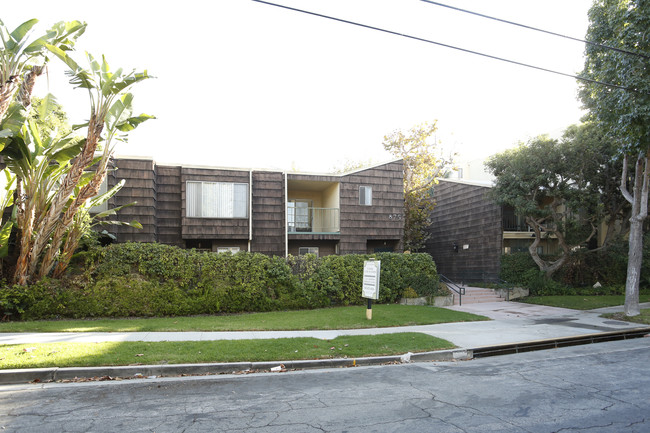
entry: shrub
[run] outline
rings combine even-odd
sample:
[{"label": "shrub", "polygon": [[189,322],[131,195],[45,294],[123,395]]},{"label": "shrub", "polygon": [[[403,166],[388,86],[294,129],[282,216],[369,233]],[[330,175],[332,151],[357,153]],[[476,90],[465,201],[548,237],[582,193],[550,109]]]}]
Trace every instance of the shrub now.
[{"label": "shrub", "polygon": [[402,298],[418,298],[418,295],[414,289],[410,287],[407,287],[403,292]]},{"label": "shrub", "polygon": [[501,255],[501,265],[499,277],[511,284],[518,285],[527,286],[530,279],[536,275],[529,271],[534,270],[538,273],[539,269],[528,252],[518,252],[516,253]]},{"label": "shrub", "polygon": [[429,255],[385,253],[373,255],[354,255],[317,257],[313,255],[284,258],[246,252],[221,254],[200,252],[160,244],[126,243],[92,248],[76,256],[70,274],[62,280],[44,280],[28,288],[15,287],[2,289],[0,293],[0,307],[8,317],[22,316],[27,319],[68,317],[72,318],[93,317],[164,316],[229,313],[314,308],[336,305],[364,304],[361,294],[364,261],[371,257],[382,261],[379,302],[396,302],[407,288],[412,288],[418,296],[429,296],[440,291],[435,265]]},{"label": "shrub", "polygon": [[0,320],[11,320],[19,317],[24,313],[26,308],[33,304],[34,300],[33,292],[28,287],[17,285],[9,285],[4,281],[0,281]]}]

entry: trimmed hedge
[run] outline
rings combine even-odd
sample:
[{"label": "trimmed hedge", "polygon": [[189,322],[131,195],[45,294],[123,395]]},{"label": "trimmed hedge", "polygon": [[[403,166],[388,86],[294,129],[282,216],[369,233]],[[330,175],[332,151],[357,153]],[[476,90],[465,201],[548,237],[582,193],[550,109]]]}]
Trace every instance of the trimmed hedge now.
[{"label": "trimmed hedge", "polygon": [[[598,295],[623,294],[626,278],[628,245],[626,239],[620,239],[610,243],[608,249],[594,252],[584,252],[573,255],[565,265],[550,280],[541,273],[529,253],[525,252],[502,255],[501,264],[500,278],[510,283],[530,289],[532,295]],[[643,262],[641,272],[640,289],[650,289],[650,234],[645,234],[644,239]],[[602,287],[596,288],[592,287],[598,281]]]},{"label": "trimmed hedge", "polygon": [[420,297],[447,293],[439,287],[435,265],[428,254],[379,253],[372,255],[353,255],[317,257],[313,255],[283,258],[254,253],[221,254],[200,252],[154,243],[124,243],[95,248],[77,255],[69,275],[61,280],[46,279],[28,288],[4,285],[0,290],[0,313],[7,317],[28,319],[110,317],[137,317],[232,313],[316,308],[338,305],[362,304],[361,290],[364,261],[371,257],[381,261],[380,303],[397,302],[406,288],[412,288]]}]

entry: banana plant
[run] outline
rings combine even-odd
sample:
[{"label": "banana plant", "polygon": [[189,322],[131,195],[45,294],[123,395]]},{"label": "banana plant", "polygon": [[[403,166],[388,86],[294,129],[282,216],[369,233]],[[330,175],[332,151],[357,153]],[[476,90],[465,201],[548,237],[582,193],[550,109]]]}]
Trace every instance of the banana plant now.
[{"label": "banana plant", "polygon": [[68,136],[57,138],[56,132],[40,128],[34,119],[30,119],[18,134],[12,137],[8,146],[3,149],[1,153],[6,160],[7,168],[20,182],[20,188],[14,202],[15,220],[20,248],[16,265],[17,268],[26,266],[30,261],[39,259],[33,250],[35,235],[41,228],[56,192],[62,180],[70,166],[70,162],[83,146],[83,138]]},{"label": "banana plant", "polygon": [[142,225],[137,220],[133,220],[129,222],[116,220],[110,218],[116,216],[118,211],[122,209],[136,204],[135,202],[109,209],[95,214],[91,214],[91,209],[105,203],[119,191],[125,185],[125,180],[121,180],[118,184],[104,193],[96,196],[89,200],[76,212],[72,223],[65,236],[65,240],[52,274],[53,278],[59,278],[63,276],[83,236],[89,233],[95,227],[100,225],[105,226],[110,225],[125,226],[142,229]]},{"label": "banana plant", "polygon": [[[73,161],[52,201],[40,231],[36,233],[33,250],[37,257],[42,256],[42,260],[30,260],[27,268],[17,268],[14,279],[21,284],[27,282],[28,277],[35,276],[41,278],[49,274],[57,259],[65,234],[74,221],[75,215],[87,201],[98,194],[101,185],[105,178],[109,160],[112,155],[115,138],[125,140],[124,134],[154,116],[144,114],[132,116],[132,106],[133,96],[126,92],[132,85],[152,77],[145,71],[124,73],[122,68],[112,72],[105,58],[99,63],[92,55],[86,54],[90,69],[84,69],[65,51],[53,45],[46,45],[47,49],[66,64],[69,69],[70,82],[73,86],[87,90],[90,101],[90,120],[82,126],[87,130],[84,145],[79,154]],[[75,189],[79,184],[85,170],[92,166],[94,158],[100,142],[103,150],[99,161],[94,164],[92,179],[75,194]]]},{"label": "banana plant", "polygon": [[0,234],[0,258],[7,257],[9,250],[9,240],[12,229],[14,225],[14,219],[10,216],[5,222],[4,217],[5,211],[13,205],[16,178],[11,171],[6,168],[2,170],[2,190],[0,198],[0,219],[1,223]]},{"label": "banana plant", "polygon": [[0,122],[3,123],[10,105],[15,101],[16,91],[20,88],[18,100],[25,106],[29,106],[29,99],[36,77],[42,73],[48,60],[48,51],[47,46],[54,46],[65,52],[71,50],[75,43],[77,38],[85,32],[86,24],[78,21],[64,22],[57,23],[43,35],[33,40],[30,37],[34,27],[38,23],[38,19],[32,19],[20,24],[14,31],[9,31],[0,19],[0,40],[2,44],[0,48]]}]

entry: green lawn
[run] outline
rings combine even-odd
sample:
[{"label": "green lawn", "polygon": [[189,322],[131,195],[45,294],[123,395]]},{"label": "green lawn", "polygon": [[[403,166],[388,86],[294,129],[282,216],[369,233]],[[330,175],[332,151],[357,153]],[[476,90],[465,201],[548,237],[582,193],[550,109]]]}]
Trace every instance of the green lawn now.
[{"label": "green lawn", "polygon": [[313,338],[294,338],[259,340],[242,340],[183,342],[110,342],[86,344],[82,343],[56,343],[0,346],[0,369],[90,366],[107,366],[141,364],[169,364],[188,363],[277,361],[307,359],[354,358],[448,349],[455,346],[450,342],[420,333],[397,333],[372,336],[342,336],[332,340],[321,340]]},{"label": "green lawn", "polygon": [[[566,296],[542,296],[517,299],[518,302],[523,302],[542,305],[581,310],[589,310],[599,308],[623,305],[625,300],[625,295],[604,295],[594,296],[568,295]],[[650,294],[640,294],[640,302],[650,302]]]},{"label": "green lawn", "polygon": [[0,332],[134,332],[231,331],[292,330],[358,329],[362,328],[406,326],[453,322],[489,320],[485,317],[446,309],[427,306],[373,305],[373,318],[369,322],[365,316],[366,306],[339,307],[322,309],[229,315],[138,319],[59,320],[49,321],[6,322],[0,324]]},{"label": "green lawn", "polygon": [[618,320],[637,323],[648,325],[650,325],[650,309],[642,309],[640,315],[631,317],[626,316],[622,313],[610,313],[604,314],[601,316],[613,319]]}]

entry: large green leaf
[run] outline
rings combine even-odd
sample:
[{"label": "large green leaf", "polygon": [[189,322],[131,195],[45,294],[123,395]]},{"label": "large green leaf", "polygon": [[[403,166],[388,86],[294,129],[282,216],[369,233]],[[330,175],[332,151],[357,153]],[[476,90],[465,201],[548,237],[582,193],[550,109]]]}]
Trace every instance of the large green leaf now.
[{"label": "large green leaf", "polygon": [[132,114],[132,106],[133,96],[130,92],[123,95],[112,104],[107,113],[105,120],[107,126],[109,130],[112,130],[125,121]]},{"label": "large green leaf", "polygon": [[24,161],[29,165],[32,161],[32,154],[28,146],[25,142],[22,136],[13,136],[9,142],[0,153],[1,155],[6,156],[10,159],[14,161]]},{"label": "large green leaf", "polygon": [[121,81],[115,83],[113,87],[114,93],[118,93],[122,91],[132,85],[136,83],[150,78],[155,78],[148,74],[147,70],[144,71],[137,73],[133,73],[127,76]]},{"label": "large green leaf", "polygon": [[117,125],[118,130],[123,131],[121,132],[126,132],[130,131],[134,129],[142,123],[148,120],[155,119],[155,116],[150,115],[142,113],[138,116],[134,117],[130,117],[123,122]]},{"label": "large green leaf", "polygon": [[7,257],[9,250],[9,243],[11,232],[13,225],[13,221],[7,221],[3,226],[0,232],[0,257]]},{"label": "large green leaf", "polygon": [[46,48],[67,65],[70,70],[68,74],[72,77],[70,83],[77,87],[89,89],[94,89],[95,85],[90,74],[85,70],[79,66],[77,62],[64,51],[60,48],[51,44],[45,44]]},{"label": "large green leaf", "polygon": [[48,157],[56,161],[60,164],[70,161],[78,155],[84,147],[86,140],[85,138],[80,140],[75,137],[67,137],[54,144],[46,153]]},{"label": "large green leaf", "polygon": [[[123,187],[125,183],[125,179],[123,179],[109,190],[102,194],[97,195],[88,201],[88,206],[93,207],[101,205],[107,201],[112,197]],[[96,215],[96,217],[101,218],[108,216],[114,215],[117,211],[125,207],[131,206],[136,203],[131,203],[129,204],[105,211]]]},{"label": "large green leaf", "polygon": [[13,31],[10,34],[10,40],[6,41],[6,50],[16,53],[19,46],[24,45],[24,40],[29,33],[33,27],[39,21],[36,19],[32,19],[27,21],[26,21],[20,25]]},{"label": "large green leaf", "polygon": [[57,44],[62,50],[67,51],[71,49],[74,43],[85,31],[87,27],[86,23],[74,20],[76,21],[64,22],[59,22],[52,26],[52,27],[48,33],[48,37],[52,38],[55,44]]},{"label": "large green leaf", "polygon": [[110,220],[106,221],[102,220],[95,223],[98,225],[103,225],[101,226],[109,225],[126,226],[134,228],[142,229],[143,228],[142,224],[137,221],[138,220],[133,220],[129,222],[126,222],[114,220]]},{"label": "large green leaf", "polygon": [[7,130],[11,131],[14,135],[19,134],[21,130],[26,122],[28,115],[26,110],[21,104],[17,103],[12,103],[9,107],[6,113],[4,118],[1,123],[2,130]]}]

